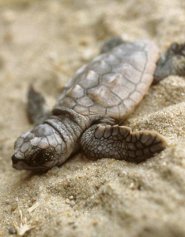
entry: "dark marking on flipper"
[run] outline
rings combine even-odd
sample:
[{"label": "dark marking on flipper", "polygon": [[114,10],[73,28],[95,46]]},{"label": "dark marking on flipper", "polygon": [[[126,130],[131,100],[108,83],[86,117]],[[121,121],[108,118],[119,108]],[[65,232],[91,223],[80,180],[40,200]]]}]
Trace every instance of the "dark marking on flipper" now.
[{"label": "dark marking on flipper", "polygon": [[46,108],[46,102],[44,98],[41,93],[37,92],[32,85],[31,85],[28,90],[27,97],[28,101],[27,102],[27,114],[28,118],[31,123],[37,124],[43,121],[48,115],[49,114]]},{"label": "dark marking on flipper", "polygon": [[154,73],[154,79],[153,84],[156,84],[163,79],[171,75],[184,76],[185,76],[185,43],[183,44],[174,43],[170,45],[170,46],[167,50],[160,58],[157,63],[157,65],[156,69]]}]

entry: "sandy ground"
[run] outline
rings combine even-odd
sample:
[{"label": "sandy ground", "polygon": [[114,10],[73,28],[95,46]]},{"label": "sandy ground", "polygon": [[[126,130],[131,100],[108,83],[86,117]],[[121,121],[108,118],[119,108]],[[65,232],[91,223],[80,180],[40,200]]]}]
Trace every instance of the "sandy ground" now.
[{"label": "sandy ground", "polygon": [[83,236],[88,237],[156,237],[181,237],[185,236],[185,131],[185,78],[177,77],[170,77],[150,89],[149,93],[139,107],[126,123],[134,129],[152,129],[166,136],[169,146],[165,151],[143,164],[137,165],[111,159],[103,159],[95,162],[77,155],[60,168],[54,168],[44,175],[33,175],[25,171],[17,171],[12,168],[10,158],[13,151],[13,144],[17,136],[22,132],[31,127],[27,120],[25,112],[26,94],[28,86],[31,82],[46,94],[50,105],[54,104],[54,99],[62,86],[73,74],[76,69],[96,55],[103,41],[113,35],[122,35],[124,39],[131,40],[142,38],[149,38],[154,40],[160,47],[163,52],[172,41],[184,42],[185,19],[185,2],[181,0],[167,0],[159,1],[155,0],[147,1],[139,0],[121,1],[97,0],[79,1],[71,0],[57,1],[53,0],[35,1],[0,1],[0,6],[0,150],[0,236],[7,236],[14,235],[33,237],[50,237],[54,236],[73,237]]}]

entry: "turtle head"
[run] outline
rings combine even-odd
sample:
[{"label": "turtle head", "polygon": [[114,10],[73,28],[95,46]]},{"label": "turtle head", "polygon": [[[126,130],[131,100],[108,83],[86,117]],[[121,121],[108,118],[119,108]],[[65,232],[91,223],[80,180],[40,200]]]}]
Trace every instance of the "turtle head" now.
[{"label": "turtle head", "polygon": [[39,125],[35,127],[31,130],[21,135],[16,141],[14,147],[15,152],[12,158],[13,167],[20,170],[23,169],[37,171],[46,171],[54,166],[58,164],[59,158],[61,156],[63,149],[63,142],[60,135],[51,125],[45,123]]}]

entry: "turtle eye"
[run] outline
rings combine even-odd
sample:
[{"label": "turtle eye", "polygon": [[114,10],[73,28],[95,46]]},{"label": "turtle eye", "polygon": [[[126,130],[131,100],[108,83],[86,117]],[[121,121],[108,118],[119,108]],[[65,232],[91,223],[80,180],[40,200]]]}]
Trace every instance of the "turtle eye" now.
[{"label": "turtle eye", "polygon": [[33,157],[30,162],[34,165],[43,165],[47,162],[51,160],[52,156],[53,155],[49,152],[43,151],[45,150],[41,150],[37,152]]}]

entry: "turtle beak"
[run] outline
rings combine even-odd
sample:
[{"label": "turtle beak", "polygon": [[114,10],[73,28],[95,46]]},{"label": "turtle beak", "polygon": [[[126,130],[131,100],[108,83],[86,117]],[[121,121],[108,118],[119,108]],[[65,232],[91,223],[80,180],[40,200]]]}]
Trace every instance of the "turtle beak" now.
[{"label": "turtle beak", "polygon": [[43,173],[47,172],[49,168],[47,167],[40,167],[42,166],[36,167],[32,167],[27,164],[22,158],[18,157],[14,154],[11,158],[12,160],[12,164],[13,168],[15,168],[17,170],[30,170],[37,173]]},{"label": "turtle beak", "polygon": [[10,158],[12,158],[12,161],[13,165],[17,163],[18,161],[17,157],[14,155]]},{"label": "turtle beak", "polygon": [[12,164],[13,168],[20,170],[25,168],[23,167],[24,165],[23,166],[24,162],[22,161],[23,160],[17,157],[16,157],[15,153],[11,158],[12,158]]}]

